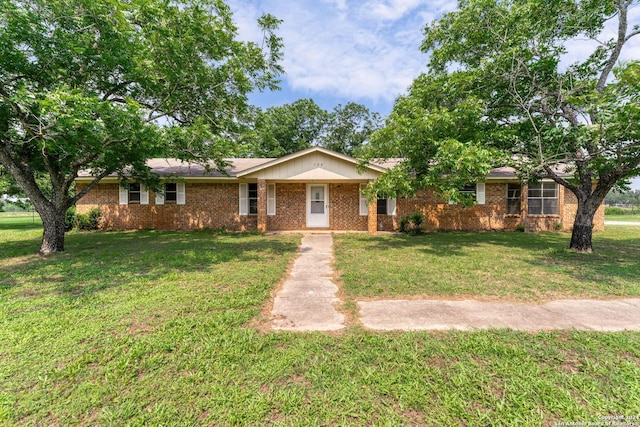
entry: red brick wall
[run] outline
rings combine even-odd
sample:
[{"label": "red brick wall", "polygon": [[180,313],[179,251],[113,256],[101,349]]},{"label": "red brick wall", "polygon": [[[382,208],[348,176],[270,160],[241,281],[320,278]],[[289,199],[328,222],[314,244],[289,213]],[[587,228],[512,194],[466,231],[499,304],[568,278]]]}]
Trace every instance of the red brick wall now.
[{"label": "red brick wall", "polygon": [[[307,185],[303,183],[276,183],[276,215],[267,217],[268,230],[306,230]],[[358,230],[367,231],[367,216],[359,216],[359,184],[341,183],[328,184],[329,204],[329,228],[333,230]]]},{"label": "red brick wall", "polygon": [[[185,230],[203,228],[240,230],[257,229],[257,216],[239,216],[239,187],[237,183],[204,183],[200,184],[186,183],[186,205],[167,204],[155,206],[155,194],[150,192],[148,205],[131,204],[119,205],[119,184],[100,184],[81,199],[77,205],[78,213],[84,213],[95,207],[102,211],[103,217],[101,224],[102,228],[131,229],[148,228]],[[377,229],[384,231],[397,230],[401,217],[417,211],[422,212],[425,218],[423,226],[428,230],[512,230],[524,220],[528,230],[553,230],[559,222],[565,230],[571,230],[577,203],[574,195],[560,186],[560,216],[526,216],[526,191],[523,189],[522,216],[506,215],[506,184],[486,184],[485,205],[477,205],[466,208],[459,205],[451,205],[435,196],[432,190],[419,191],[416,198],[400,198],[397,202],[396,216],[377,215]],[[306,183],[277,183],[276,188],[276,216],[267,216],[267,230],[306,230]],[[359,184],[343,183],[328,184],[329,200],[329,230],[357,230],[366,231],[368,227],[368,216],[359,216]],[[604,207],[599,207],[593,229],[601,231],[604,227]],[[78,192],[84,185],[78,184]]]},{"label": "red brick wall", "polygon": [[[119,184],[100,184],[81,199],[77,204],[78,213],[86,212],[95,207],[99,208],[102,213],[101,227],[117,229],[137,229],[150,228],[163,230],[168,229],[186,230],[203,228],[237,230],[256,229],[257,216],[239,216],[239,184],[194,184],[189,183],[185,184],[186,205],[173,204],[155,205],[155,194],[150,192],[148,205],[133,204],[119,205]],[[84,187],[79,183],[78,192]]]},{"label": "red brick wall", "polygon": [[[417,193],[416,198],[402,198],[397,200],[397,214],[394,218],[393,225],[397,229],[400,220],[403,216],[420,211],[424,216],[423,227],[428,230],[498,230],[515,228],[517,219],[506,217],[506,184],[485,184],[485,204],[466,207],[459,205],[451,205],[446,201],[435,196],[433,190],[422,190]],[[386,221],[383,230],[390,230],[389,221]]]},{"label": "red brick wall", "polygon": [[306,184],[302,183],[284,184],[276,183],[276,216],[268,216],[267,221],[267,230],[300,230],[306,228]]},{"label": "red brick wall", "polygon": [[368,216],[360,216],[359,205],[360,195],[359,184],[343,183],[329,184],[329,194],[330,198],[329,211],[329,224],[331,229],[338,230],[352,230],[367,231],[367,226]]}]

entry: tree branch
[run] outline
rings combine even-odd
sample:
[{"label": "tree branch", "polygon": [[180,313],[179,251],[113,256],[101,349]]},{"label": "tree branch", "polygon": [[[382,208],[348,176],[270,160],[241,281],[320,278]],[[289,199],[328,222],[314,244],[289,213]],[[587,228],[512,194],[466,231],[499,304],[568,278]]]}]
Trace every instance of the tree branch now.
[{"label": "tree branch", "polygon": [[604,91],[606,81],[619,57],[623,46],[627,39],[627,11],[628,5],[625,0],[617,0],[617,4],[619,13],[618,24],[618,33],[615,46],[599,78],[596,86],[596,90],[601,93]]},{"label": "tree branch", "polygon": [[84,188],[73,196],[69,198],[69,204],[67,208],[72,206],[92,189],[100,183],[100,181],[111,173],[111,171],[104,171],[97,176]]}]

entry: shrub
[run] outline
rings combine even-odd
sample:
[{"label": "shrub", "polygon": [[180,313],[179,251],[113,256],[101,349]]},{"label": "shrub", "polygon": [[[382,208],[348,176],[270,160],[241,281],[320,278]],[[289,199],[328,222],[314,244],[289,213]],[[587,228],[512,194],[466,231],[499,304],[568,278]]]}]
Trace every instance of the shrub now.
[{"label": "shrub", "polygon": [[424,218],[423,214],[420,212],[415,212],[401,218],[399,226],[401,232],[411,234],[421,234],[421,228]]},{"label": "shrub", "polygon": [[65,218],[65,231],[69,231],[75,227],[76,219],[76,208],[77,207],[73,206],[66,211]]},{"label": "shrub", "polygon": [[516,226],[515,231],[520,232],[524,232],[526,231],[526,227],[525,224],[521,223]]},{"label": "shrub", "polygon": [[94,230],[98,229],[99,224],[101,216],[101,211],[97,208],[92,208],[88,213],[76,215],[76,228],[80,230]]},{"label": "shrub", "polygon": [[87,214],[77,214],[75,205],[67,210],[65,217],[65,231],[69,231],[73,229],[86,231],[89,230],[94,230],[98,229],[101,217],[101,211],[97,208],[91,209]]},{"label": "shrub", "polygon": [[640,215],[640,206],[636,205],[632,205],[623,207],[619,206],[605,206],[605,215],[609,215],[613,216],[620,215]]}]

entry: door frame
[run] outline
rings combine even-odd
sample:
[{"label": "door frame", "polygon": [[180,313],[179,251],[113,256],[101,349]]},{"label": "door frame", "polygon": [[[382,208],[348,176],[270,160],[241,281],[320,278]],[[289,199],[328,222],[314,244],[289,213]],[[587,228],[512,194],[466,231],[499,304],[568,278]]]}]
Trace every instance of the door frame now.
[{"label": "door frame", "polygon": [[[306,228],[329,228],[329,188],[328,184],[312,183],[314,184],[307,184],[306,193]],[[324,189],[324,202],[325,206],[324,215],[324,219],[320,225],[314,223],[310,224],[311,208],[311,187],[320,187],[321,185]],[[318,216],[320,214],[313,214]],[[316,217],[315,219],[321,219]]]}]

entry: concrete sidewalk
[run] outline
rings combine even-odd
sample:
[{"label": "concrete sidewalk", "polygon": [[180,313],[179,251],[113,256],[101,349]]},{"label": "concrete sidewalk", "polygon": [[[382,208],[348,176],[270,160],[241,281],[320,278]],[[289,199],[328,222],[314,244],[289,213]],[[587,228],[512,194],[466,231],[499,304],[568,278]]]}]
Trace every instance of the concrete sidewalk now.
[{"label": "concrete sidewalk", "polygon": [[455,301],[431,300],[389,300],[358,302],[361,323],[367,328],[378,330],[472,330],[494,328],[509,328],[514,330],[533,331],[564,329],[592,330],[609,332],[627,330],[640,331],[640,298],[608,301],[590,300],[558,300],[542,305],[535,305],[495,302],[482,302],[473,300]]},{"label": "concrete sidewalk", "polygon": [[625,221],[605,220],[604,225],[614,225],[633,226],[640,226],[640,222],[634,221],[636,222],[626,221]]},{"label": "concrete sidewalk", "polygon": [[340,301],[336,296],[338,288],[332,280],[334,272],[331,264],[333,257],[333,237],[329,234],[314,234],[302,237],[301,246],[298,250],[299,256],[295,261],[292,269],[282,288],[275,297],[272,312],[271,325],[273,329],[295,331],[335,331],[345,327],[345,317],[335,309],[334,305]]},{"label": "concrete sidewalk", "polygon": [[[534,331],[560,329],[572,329],[604,331],[640,330],[640,299],[606,300],[559,300],[540,305],[497,302],[429,300],[383,300],[358,302],[360,321],[365,328],[376,330],[472,330],[494,328],[509,328],[515,330]],[[281,289],[275,296],[270,321],[272,329],[294,331],[335,331],[346,327],[345,316],[336,310],[338,288],[333,281],[334,272],[331,264],[333,257],[333,241],[332,234],[308,234],[302,238],[299,255]]]}]

